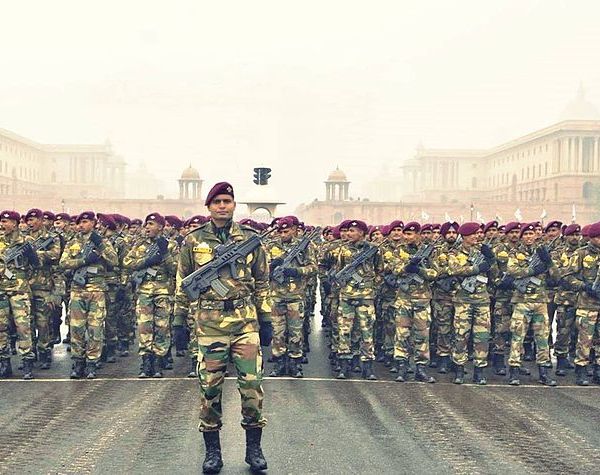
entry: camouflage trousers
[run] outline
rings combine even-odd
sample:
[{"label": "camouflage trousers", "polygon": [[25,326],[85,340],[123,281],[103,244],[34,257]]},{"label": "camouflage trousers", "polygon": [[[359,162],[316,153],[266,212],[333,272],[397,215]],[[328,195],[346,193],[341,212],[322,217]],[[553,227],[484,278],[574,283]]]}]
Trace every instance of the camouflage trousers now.
[{"label": "camouflage trousers", "polygon": [[197,311],[197,307],[196,303],[191,303],[186,319],[186,322],[189,334],[188,347],[188,351],[189,355],[192,359],[196,359],[198,354],[197,329],[196,317]]},{"label": "camouflage trousers", "polygon": [[510,333],[510,324],[513,311],[513,304],[505,301],[496,301],[494,305],[493,316],[494,336],[492,342],[492,353],[497,354],[504,355],[506,351],[506,344],[507,338]]},{"label": "camouflage trousers", "polygon": [[316,295],[317,283],[316,278],[311,278],[308,283],[306,287],[306,295],[304,307],[305,317],[309,318],[314,315],[314,310],[316,303]]},{"label": "camouflage trousers", "polygon": [[32,350],[31,316],[31,304],[30,295],[26,293],[1,292],[0,295],[0,359],[5,359],[10,358],[11,353],[9,335],[9,326],[12,319],[16,328],[17,340],[17,350],[19,355],[24,359],[34,359],[34,354]]},{"label": "camouflage trousers", "polygon": [[133,342],[135,334],[136,319],[135,312],[135,304],[137,297],[134,293],[131,287],[131,284],[127,284],[124,288],[122,301],[120,303],[117,319],[117,336],[119,341],[128,342]]},{"label": "camouflage trousers", "polygon": [[538,365],[546,366],[550,364],[550,358],[548,340],[548,332],[549,334],[547,307],[546,303],[515,303],[514,305],[510,323],[511,339],[511,344],[510,353],[508,361],[509,366],[513,366],[520,367],[523,348],[524,339],[530,324],[532,328],[534,340],[537,348],[536,359]]},{"label": "camouflage trousers", "polygon": [[339,294],[330,294],[328,298],[329,300],[329,315],[331,326],[331,332],[330,343],[332,352],[338,352],[339,344],[339,318],[340,316],[339,311],[339,307],[340,299]]},{"label": "camouflage trousers", "polygon": [[170,327],[171,303],[169,296],[164,294],[158,295],[139,293],[137,298],[136,307],[136,313],[139,341],[139,345],[138,354],[141,356],[151,354],[162,357],[166,355],[171,344],[171,332]]},{"label": "camouflage trousers", "polygon": [[303,327],[304,315],[304,302],[300,300],[296,301],[285,301],[277,299],[273,299],[272,315],[271,315],[273,328],[272,355],[276,357],[287,355],[293,358],[302,358],[304,337]]},{"label": "camouflage trousers", "polygon": [[354,355],[352,346],[353,334],[360,339],[354,343],[358,343],[361,362],[375,360],[374,349],[373,333],[375,317],[375,311],[373,299],[356,299],[340,297],[340,309],[338,317],[339,334],[338,349],[337,353],[342,358],[350,358]]},{"label": "camouflage trousers", "polygon": [[[222,426],[222,388],[228,363],[232,361],[236,369],[237,375],[237,384],[241,399],[242,427],[246,429],[266,426],[266,420],[262,414],[262,410],[264,394],[262,386],[263,370],[263,363],[258,331],[238,334],[208,335],[198,335],[198,363],[197,367],[200,386],[200,419],[199,428],[200,432],[219,430]],[[223,312],[225,319],[228,312]]]},{"label": "camouflage trousers", "polygon": [[453,302],[446,300],[439,300],[437,299],[432,301],[432,327],[435,327],[436,331],[431,333],[435,335],[436,339],[432,342],[436,347],[437,356],[442,357],[446,357],[451,355],[453,344],[453,323],[455,310]]},{"label": "camouflage trousers", "polygon": [[409,359],[412,347],[414,360],[415,364],[428,364],[430,359],[429,348],[429,338],[431,319],[431,309],[429,300],[418,300],[398,299],[393,305],[395,320],[395,336],[394,359]]},{"label": "camouflage trousers", "polygon": [[105,329],[105,345],[116,347],[119,340],[118,337],[118,323],[120,307],[122,305],[122,301],[117,301],[117,292],[118,286],[116,285],[109,284],[106,294],[106,306]]},{"label": "camouflage trousers", "polygon": [[472,334],[473,348],[474,366],[479,367],[483,367],[487,366],[487,360],[489,344],[490,323],[490,312],[488,303],[469,303],[455,302],[454,328],[455,340],[452,355],[452,360],[456,365],[463,366],[468,362],[468,349],[469,341]]},{"label": "camouflage trousers", "polygon": [[574,361],[575,365],[582,366],[586,366],[589,364],[591,347],[595,349],[595,364],[600,364],[600,345],[597,339],[593,339],[600,331],[600,319],[598,310],[591,310],[577,309],[576,314],[576,323],[578,331],[578,336],[576,348],[576,356]]},{"label": "camouflage trousers", "polygon": [[43,353],[51,349],[50,342],[50,328],[52,311],[51,298],[51,292],[44,290],[32,290],[31,312],[32,328],[32,337],[36,345],[38,352]]},{"label": "camouflage trousers", "polygon": [[576,311],[575,307],[568,305],[558,305],[556,310],[557,332],[556,341],[554,345],[554,352],[555,356],[567,357],[571,346],[571,338],[575,322]]},{"label": "camouflage trousers", "polygon": [[324,320],[328,320],[329,316],[328,309],[328,297],[323,286],[324,285],[319,285],[320,301],[320,312]]},{"label": "camouflage trousers", "polygon": [[387,298],[382,300],[381,311],[383,330],[383,343],[382,343],[384,354],[393,358],[395,343],[395,336],[396,332],[395,315],[396,312],[393,306],[393,298]]},{"label": "camouflage trousers", "polygon": [[70,318],[71,348],[71,355],[73,359],[86,359],[90,361],[96,361],[100,358],[104,341],[104,322],[106,314],[106,299],[105,292],[101,291],[88,291],[76,289],[71,290],[69,314]]}]

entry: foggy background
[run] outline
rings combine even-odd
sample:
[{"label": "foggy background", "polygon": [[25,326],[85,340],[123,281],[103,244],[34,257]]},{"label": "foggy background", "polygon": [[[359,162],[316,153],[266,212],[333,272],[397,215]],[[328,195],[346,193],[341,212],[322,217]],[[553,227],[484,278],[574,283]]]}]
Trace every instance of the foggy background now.
[{"label": "foggy background", "polygon": [[552,1],[290,2],[106,1],[100,2],[54,1],[3,1],[0,34],[0,127],[43,143],[101,143],[108,139],[128,163],[128,173],[150,172],[163,182],[156,193],[176,198],[178,175],[191,163],[204,178],[203,195],[214,182],[226,179],[236,184],[238,201],[251,186],[252,167],[263,164],[273,168],[272,183],[289,209],[324,195],[323,181],[337,165],[347,173],[354,197],[367,197],[374,178],[394,171],[402,160],[412,157],[417,145],[445,148],[488,148],[556,122],[562,109],[575,95],[581,81],[589,101],[600,105],[600,1]]}]

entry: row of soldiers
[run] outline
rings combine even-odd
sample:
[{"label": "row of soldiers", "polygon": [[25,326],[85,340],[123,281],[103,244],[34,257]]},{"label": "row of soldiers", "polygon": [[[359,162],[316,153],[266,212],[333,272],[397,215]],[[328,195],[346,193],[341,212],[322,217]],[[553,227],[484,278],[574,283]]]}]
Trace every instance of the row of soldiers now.
[{"label": "row of soldiers", "polygon": [[[404,223],[398,220],[385,227],[369,227],[361,220],[348,220],[324,232],[325,243],[320,247],[319,271],[322,288],[322,312],[331,330],[331,360],[340,378],[346,378],[351,371],[362,371],[363,378],[374,379],[373,360],[383,361],[397,377],[397,381],[405,381],[412,370],[408,360],[413,359],[415,380],[433,383],[436,379],[427,373],[426,366],[437,366],[439,374],[454,371],[456,384],[464,383],[466,362],[472,358],[474,363],[473,382],[486,385],[485,369],[490,360],[496,375],[508,375],[508,384],[519,385],[521,375],[529,371],[522,366],[523,359],[536,359],[540,383],[552,386],[557,384],[551,373],[550,345],[553,345],[557,362],[556,375],[563,376],[574,367],[577,385],[589,385],[589,376],[600,385],[599,296],[598,256],[600,251],[600,222],[581,228],[576,224],[566,225],[554,220],[544,227],[539,223],[509,223],[501,227],[494,221],[484,224],[470,222],[460,225],[449,222],[439,226],[422,226],[416,222]],[[368,253],[370,257],[352,270],[351,278],[343,278],[347,267]],[[552,342],[552,322],[556,315],[558,337]],[[569,359],[569,350],[574,352],[574,366]]]}]

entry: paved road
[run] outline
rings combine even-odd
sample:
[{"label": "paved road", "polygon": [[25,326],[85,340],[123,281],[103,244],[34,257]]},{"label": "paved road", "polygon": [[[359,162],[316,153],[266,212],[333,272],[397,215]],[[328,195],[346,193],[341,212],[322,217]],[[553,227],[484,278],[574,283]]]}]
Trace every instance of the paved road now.
[{"label": "paved road", "polygon": [[[318,329],[310,336],[313,348],[303,381],[284,377],[265,381],[267,426],[263,442],[272,474],[342,473],[499,473],[509,471],[516,473],[598,473],[600,469],[600,387],[579,388],[573,385],[573,377],[560,380],[560,388],[540,387],[532,378],[519,388],[510,387],[494,376],[487,387],[452,385],[450,375],[439,378],[438,384],[396,383],[384,367],[378,367],[379,382],[332,379],[324,347],[324,337]],[[37,372],[34,381],[0,380],[0,473],[198,473],[202,458],[201,439],[196,430],[197,408],[197,381],[186,378],[187,360],[177,357],[174,371],[163,380],[137,380],[137,358],[120,358],[117,364],[106,365],[97,381],[68,381],[69,359],[62,345],[57,348],[53,370]],[[232,377],[225,382],[224,474],[249,473],[243,460],[244,436],[239,424],[239,398]]]}]

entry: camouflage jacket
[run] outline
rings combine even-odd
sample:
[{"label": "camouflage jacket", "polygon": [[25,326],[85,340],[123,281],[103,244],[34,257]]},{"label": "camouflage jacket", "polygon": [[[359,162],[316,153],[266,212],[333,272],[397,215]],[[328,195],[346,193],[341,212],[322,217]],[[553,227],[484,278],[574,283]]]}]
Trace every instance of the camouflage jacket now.
[{"label": "camouflage jacket", "polygon": [[84,248],[89,241],[90,233],[86,234],[78,232],[66,243],[60,262],[60,268],[76,271],[78,268],[86,267],[85,279],[86,283],[83,286],[71,280],[71,287],[73,290],[96,291],[103,291],[107,290],[106,280],[105,279],[107,266],[118,266],[118,257],[116,251],[107,239],[103,239],[102,245],[97,251],[101,258],[98,262],[86,266],[84,262],[83,253]]},{"label": "camouflage jacket", "polygon": [[[437,245],[431,257],[432,266],[437,272],[436,280],[432,283],[433,300],[439,301],[450,302],[453,300],[457,285],[456,286],[458,279],[448,274],[449,254],[455,247],[455,243],[449,243],[445,241]],[[438,282],[444,279],[448,285],[448,290],[443,289]]]},{"label": "camouflage jacket", "polygon": [[[539,284],[534,283],[533,281],[527,284],[525,293],[520,292],[517,288],[513,292],[512,303],[539,303],[548,302],[547,280],[549,277],[558,282],[558,270],[553,264],[548,271],[533,277],[539,280]],[[531,277],[530,263],[536,251],[535,245],[531,246],[527,246],[521,243],[509,253],[509,258],[507,267],[507,271],[514,279],[518,279]]]},{"label": "camouflage jacket", "polygon": [[[437,272],[431,265],[428,259],[420,263],[418,276],[421,278],[417,280],[411,280],[406,291],[401,288],[397,288],[396,300],[400,299],[407,300],[430,300],[432,295],[430,286],[430,282],[434,280],[437,276]],[[403,243],[397,247],[393,257],[385,262],[385,272],[400,278],[412,276],[406,272],[405,269],[413,255],[418,252],[420,246],[413,244],[407,244]]]},{"label": "camouflage jacket", "polygon": [[[340,297],[356,299],[374,299],[376,287],[382,282],[383,264],[380,252],[377,252],[371,260],[361,265],[357,270],[357,274],[362,277],[361,282],[357,282],[352,278],[347,285],[340,288]],[[355,257],[372,244],[365,241],[359,241],[355,243],[345,242],[338,250],[336,269],[341,270],[352,262]]]},{"label": "camouflage jacket", "polygon": [[139,272],[142,280],[136,291],[143,294],[160,295],[168,295],[172,287],[172,278],[176,273],[177,263],[173,256],[174,242],[169,242],[168,252],[166,257],[158,264],[149,267],[145,266],[145,261],[147,257],[147,252],[157,239],[148,237],[138,242],[126,255],[123,259],[123,268],[133,272],[142,271],[146,272]]},{"label": "camouflage jacket", "polygon": [[587,245],[575,251],[570,260],[569,265],[569,269],[565,274],[563,280],[568,288],[578,293],[577,304],[577,309],[590,310],[597,310],[600,306],[600,300],[584,291],[585,284],[594,284],[598,276],[598,270],[600,263],[600,248],[596,247],[592,243],[588,243]]},{"label": "camouflage jacket", "polygon": [[572,289],[565,280],[565,276],[569,274],[571,267],[571,259],[580,247],[579,244],[571,245],[564,241],[561,246],[556,247],[551,253],[555,265],[558,270],[560,281],[560,287],[556,292],[554,298],[554,304],[561,305],[575,306],[577,302],[578,292]]},{"label": "camouflage jacket", "polygon": [[[381,251],[384,269],[384,274],[387,270],[392,268],[396,259],[399,248],[403,245],[402,241],[396,241],[388,240],[380,247]],[[395,300],[397,293],[397,289],[387,284],[384,280],[379,288],[378,294],[384,301],[389,302]]]},{"label": "camouflage jacket", "polygon": [[[259,321],[270,321],[272,305],[269,282],[269,261],[263,246],[260,246],[244,259],[239,259],[236,263],[236,277],[231,276],[229,265],[219,271],[220,280],[229,290],[223,298],[211,288],[200,297],[199,304],[200,309],[220,308],[223,300],[232,301],[250,299],[256,307],[256,312],[236,312],[237,319],[229,315],[226,321],[205,321],[199,320],[198,324],[206,329],[210,328],[220,333],[225,333],[251,327],[257,330]],[[175,325],[182,325],[191,303],[187,295],[180,287],[183,279],[213,259],[216,248],[224,244],[217,236],[213,222],[208,222],[187,234],[180,251],[177,272],[175,307]],[[242,241],[257,233],[253,228],[232,222],[227,243]]]},{"label": "camouflage jacket", "polygon": [[[305,299],[306,289],[309,279],[317,273],[317,266],[315,248],[310,242],[305,251],[298,257],[302,265],[293,266],[300,272],[300,277],[285,277],[283,285],[271,280],[271,290],[273,298],[281,300],[300,300]],[[271,241],[266,247],[267,252],[271,259],[281,258],[285,258],[287,252],[297,245],[300,239],[296,238],[284,243],[279,239]]]},{"label": "camouflage jacket", "polygon": [[32,265],[25,259],[19,259],[15,262],[12,262],[7,265],[4,259],[7,252],[12,249],[22,245],[26,242],[31,242],[34,240],[29,236],[23,235],[17,229],[9,234],[2,234],[0,237],[0,292],[31,292],[29,281],[30,276],[34,269]]},{"label": "camouflage jacket", "polygon": [[495,292],[495,298],[497,302],[509,302],[512,300],[513,292],[513,288],[505,289],[496,287],[500,281],[508,271],[508,262],[510,253],[519,246],[519,243],[513,244],[507,241],[505,242],[500,242],[493,248],[496,258],[496,262],[498,269]]},{"label": "camouflage jacket", "polygon": [[[468,246],[463,242],[457,247],[450,251],[448,259],[448,275],[457,277],[459,281],[454,296],[453,301],[459,303],[478,304],[485,303],[489,304],[490,298],[488,290],[488,282],[490,277],[494,278],[497,274],[497,264],[493,265],[490,271],[484,273],[478,272],[474,263],[480,252],[480,245]],[[471,293],[463,287],[465,279],[475,276],[475,290]]]},{"label": "camouflage jacket", "polygon": [[[322,280],[329,280],[331,274],[338,270],[338,261],[339,253],[345,241],[339,239],[324,243],[321,251],[321,255],[318,261],[318,268],[319,278]],[[339,295],[339,289],[334,285],[331,289],[330,295],[334,296]]]},{"label": "camouflage jacket", "polygon": [[106,279],[106,283],[109,285],[121,285],[126,280],[123,276],[124,273],[123,260],[129,249],[123,235],[114,231],[113,233],[105,237],[113,247],[117,255],[118,261],[117,266],[107,266]]},{"label": "camouflage jacket", "polygon": [[52,236],[52,243],[44,250],[38,250],[37,254],[40,261],[40,267],[33,270],[30,276],[29,281],[32,291],[52,291],[54,286],[53,272],[54,266],[58,264],[61,254],[61,244],[58,236],[50,233],[44,229],[40,229],[39,231],[28,234],[33,240],[32,244],[41,243]]}]

